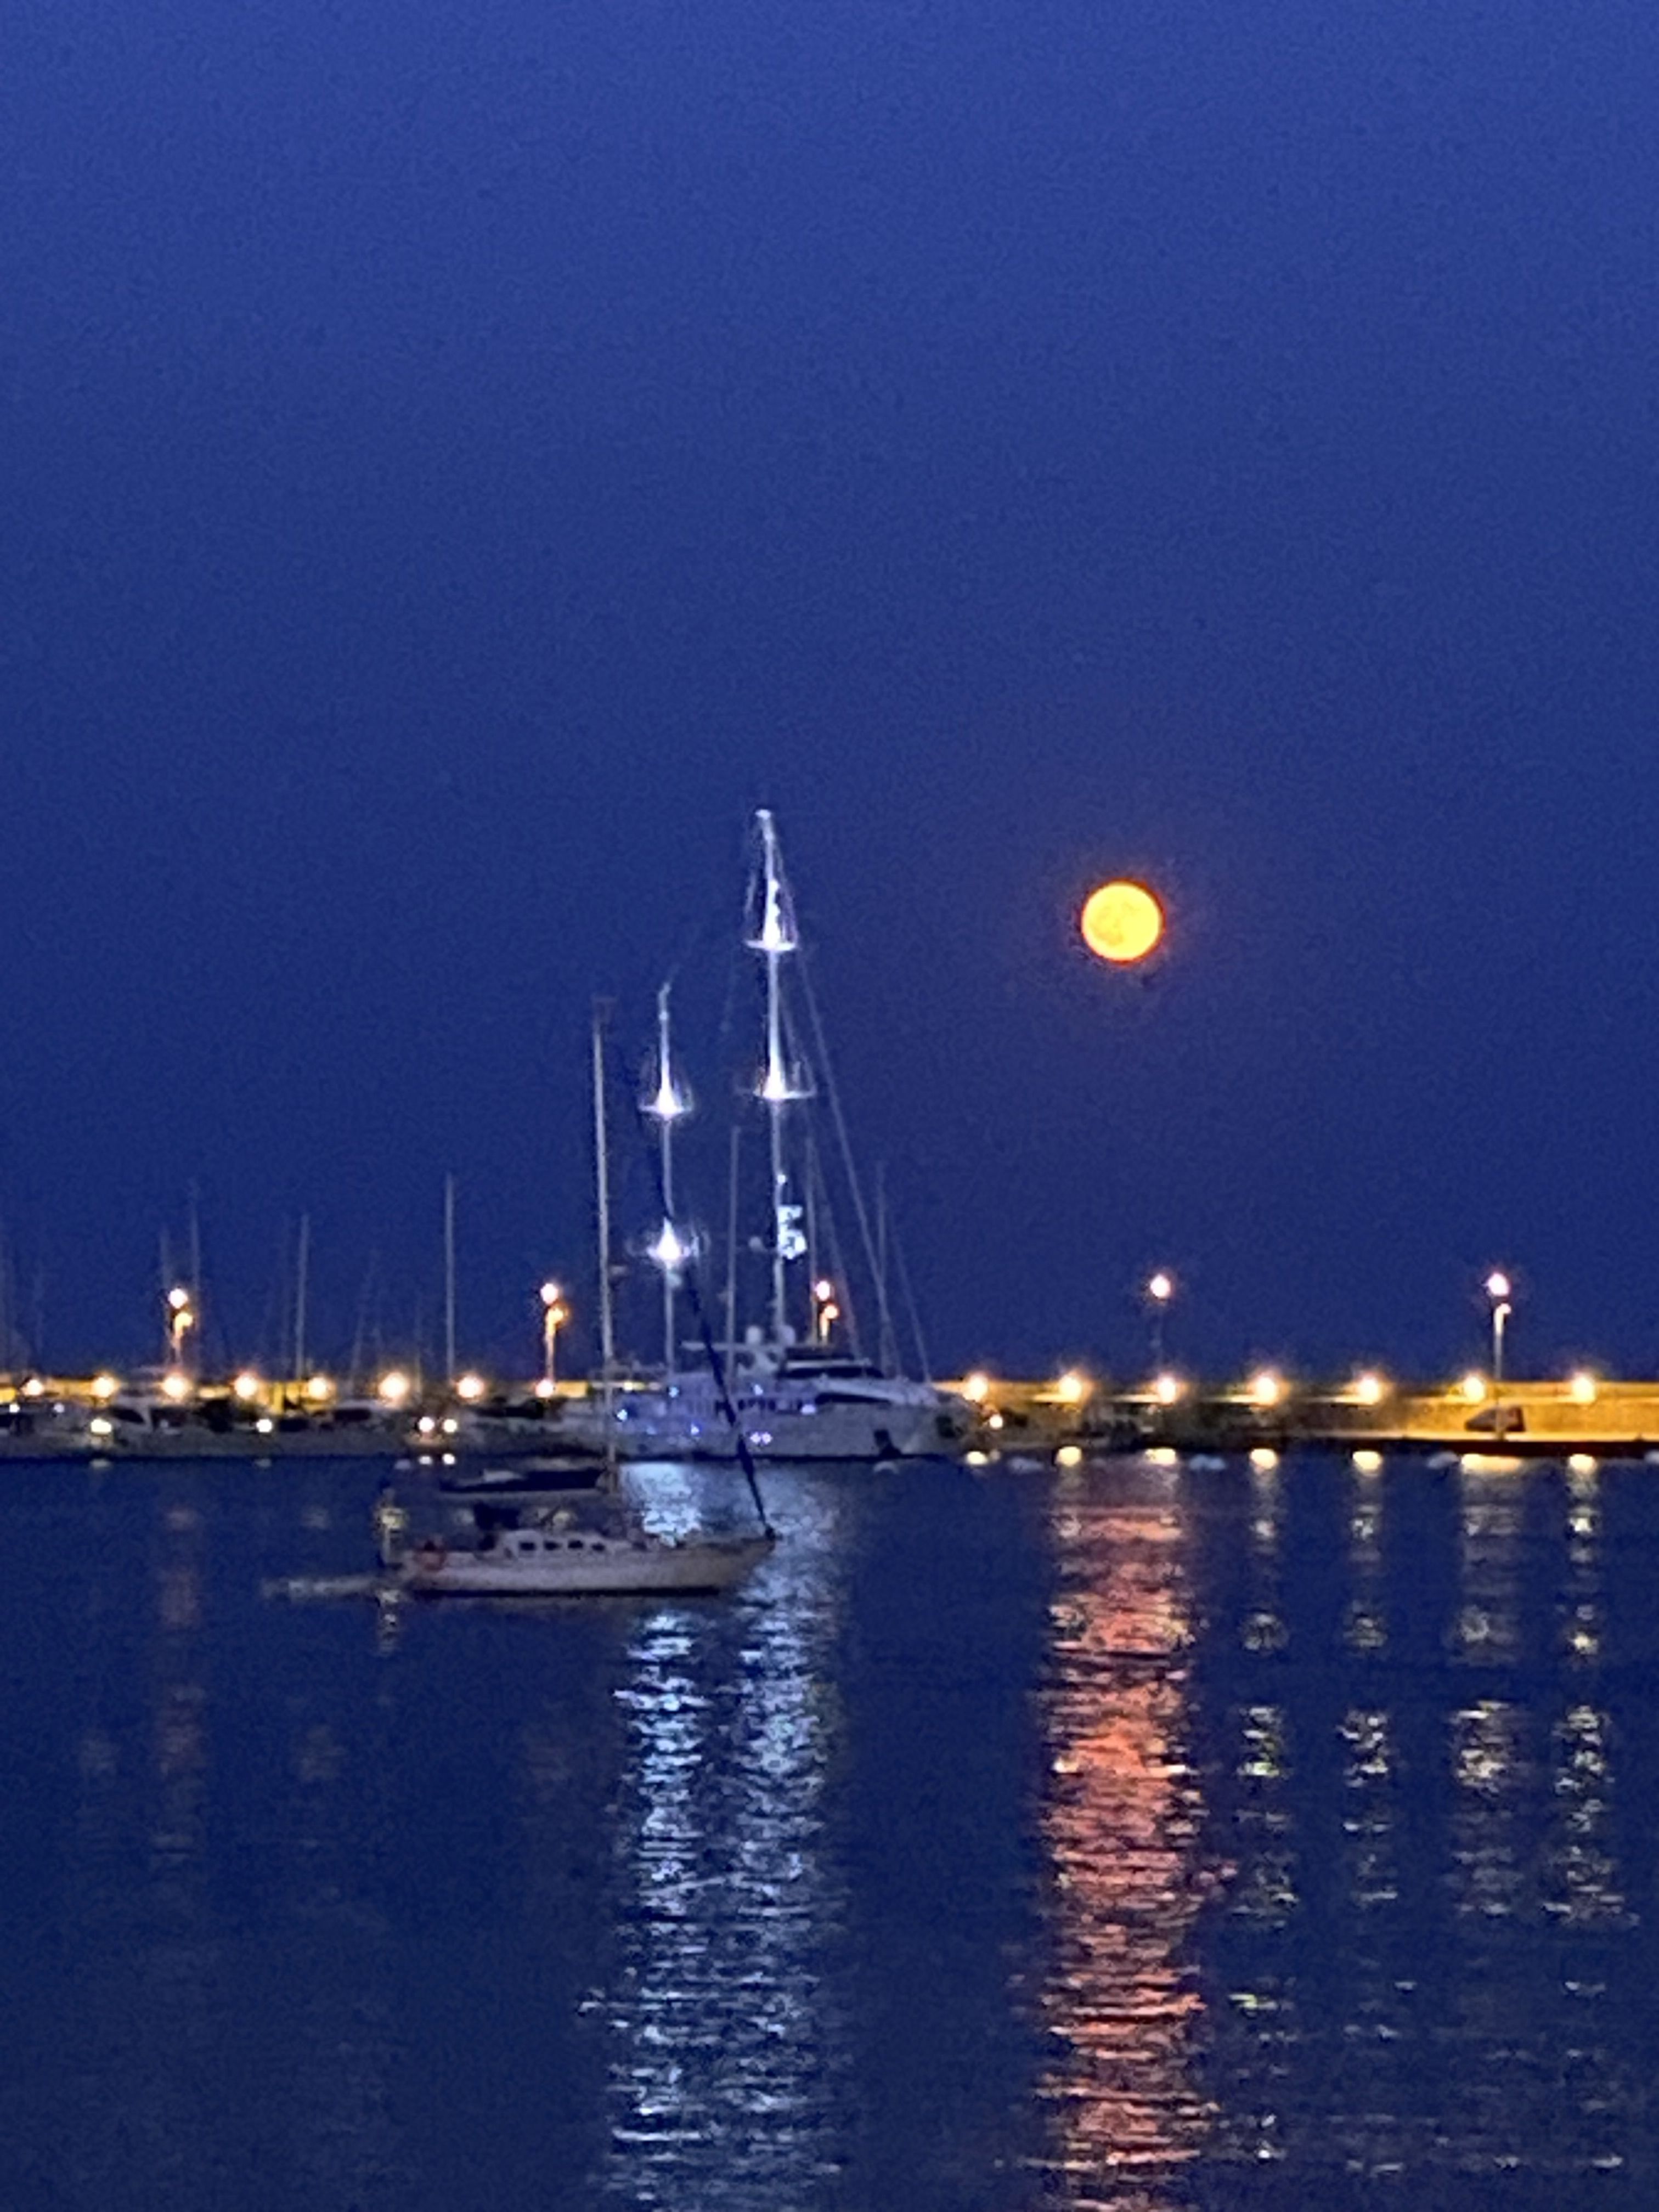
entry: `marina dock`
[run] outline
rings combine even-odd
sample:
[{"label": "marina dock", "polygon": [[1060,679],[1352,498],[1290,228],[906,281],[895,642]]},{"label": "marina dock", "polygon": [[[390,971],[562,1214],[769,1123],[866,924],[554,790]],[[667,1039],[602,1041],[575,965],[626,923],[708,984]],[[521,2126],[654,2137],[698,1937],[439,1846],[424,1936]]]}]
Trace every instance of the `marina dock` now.
[{"label": "marina dock", "polygon": [[[1362,1375],[1338,1387],[1294,1382],[1269,1370],[1217,1389],[1168,1376],[1127,1389],[1077,1370],[1047,1378],[1004,1378],[976,1371],[943,1383],[973,1409],[969,1455],[986,1459],[1153,1450],[1218,1455],[1312,1450],[1476,1454],[1511,1457],[1638,1457],[1659,1453],[1659,1381],[1612,1380],[1583,1372],[1560,1379],[1493,1379],[1479,1373],[1431,1385]],[[582,1403],[595,1386],[562,1379],[551,1398],[530,1385],[414,1390],[392,1402],[309,1376],[300,1382],[204,1381],[174,1399],[130,1396],[108,1372],[89,1376],[0,1377],[0,1457],[111,1460],[134,1458],[268,1459],[413,1455],[511,1457],[544,1453],[559,1443],[559,1407]]]},{"label": "marina dock", "polygon": [[1095,1451],[1167,1449],[1187,1454],[1330,1449],[1548,1456],[1639,1457],[1659,1449],[1659,1381],[1612,1381],[1582,1373],[1562,1379],[1493,1380],[1474,1372],[1447,1383],[1426,1385],[1363,1376],[1339,1388],[1297,1387],[1266,1370],[1241,1387],[1115,1389],[1074,1373],[1035,1383],[969,1375],[954,1384],[977,1405],[987,1443],[1005,1452],[1025,1439],[1040,1449],[1076,1444]]}]

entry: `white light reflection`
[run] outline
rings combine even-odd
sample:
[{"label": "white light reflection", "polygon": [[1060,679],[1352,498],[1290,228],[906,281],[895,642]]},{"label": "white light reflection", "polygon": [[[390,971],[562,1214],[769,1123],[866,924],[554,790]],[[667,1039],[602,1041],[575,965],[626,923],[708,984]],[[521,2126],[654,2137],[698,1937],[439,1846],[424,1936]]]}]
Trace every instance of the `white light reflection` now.
[{"label": "white light reflection", "polygon": [[1532,1904],[1529,1863],[1517,1832],[1518,1813],[1535,1787],[1533,1765],[1527,1750],[1525,1713],[1512,1702],[1482,1698],[1451,1717],[1451,1765],[1457,1793],[1451,1821],[1452,1887],[1457,1911],[1465,1917],[1498,1919],[1526,1912]]},{"label": "white light reflection", "polygon": [[1457,1624],[1455,1648],[1459,1656],[1477,1664],[1514,1664],[1521,1656],[1521,1569],[1524,1491],[1506,1471],[1471,1465],[1468,1457],[1460,1464],[1462,1609]]},{"label": "white light reflection", "polygon": [[[845,1917],[845,1900],[827,1856],[823,1796],[831,1759],[822,1680],[830,1675],[836,1607],[821,1584],[757,1601],[753,1589],[718,1606],[660,1606],[641,1617],[628,1644],[626,1685],[617,1692],[628,1738],[616,1826],[618,1870],[629,1901],[621,1915],[619,1971],[605,2002],[616,2043],[611,2065],[611,2145],[617,2179],[635,2206],[674,2208],[709,2201],[781,2205],[804,2201],[811,2175],[845,2136],[842,2084],[848,2066],[836,1998],[823,1977]],[[830,1553],[793,1530],[787,1572],[821,1577]],[[688,1495],[665,1500],[670,1522],[684,1515]]]},{"label": "white light reflection", "polygon": [[1246,1649],[1258,1653],[1282,1650],[1289,1641],[1281,1608],[1279,1576],[1283,1493],[1277,1455],[1269,1454],[1261,1460],[1253,1453],[1250,1458],[1251,1517],[1249,1525],[1251,1577],[1255,1602],[1241,1624],[1240,1637]]},{"label": "white light reflection", "polygon": [[1601,1583],[1601,1536],[1600,1468],[1594,1461],[1581,1467],[1569,1462],[1567,1479],[1567,1575],[1558,1607],[1561,1613],[1560,1639],[1570,1658],[1577,1662],[1591,1662],[1600,1656],[1604,1634]]},{"label": "white light reflection", "polygon": [[1358,1654],[1380,1654],[1387,1649],[1387,1616],[1382,1588],[1382,1522],[1385,1490],[1367,1478],[1372,1470],[1358,1467],[1357,1461],[1349,1480],[1349,1562],[1351,1590],[1345,1625],[1345,1642]]},{"label": "white light reflection", "polygon": [[1552,1730],[1553,1825],[1545,1855],[1545,1909],[1561,1926],[1576,1929],[1617,1927],[1628,1924],[1630,1918],[1612,1848],[1611,1821],[1610,1723],[1606,1711],[1581,1703],[1565,1713]]}]

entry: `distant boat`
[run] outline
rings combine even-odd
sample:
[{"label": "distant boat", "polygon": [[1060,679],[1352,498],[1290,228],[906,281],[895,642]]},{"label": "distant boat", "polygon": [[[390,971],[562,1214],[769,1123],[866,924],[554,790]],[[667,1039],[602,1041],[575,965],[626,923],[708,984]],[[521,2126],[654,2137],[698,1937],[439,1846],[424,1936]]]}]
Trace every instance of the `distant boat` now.
[{"label": "distant boat", "polygon": [[398,1433],[382,1407],[349,1400],[311,1409],[269,1413],[224,1389],[179,1397],[161,1389],[137,1388],[87,1402],[53,1400],[27,1409],[15,1428],[0,1431],[0,1448],[7,1455],[147,1460],[391,1455],[401,1449]]},{"label": "distant boat", "polygon": [[438,1486],[441,1495],[461,1499],[487,1502],[553,1498],[594,1492],[604,1486],[606,1470],[603,1459],[592,1455],[555,1458],[538,1457],[519,1460],[506,1467],[486,1467],[478,1472],[441,1477]]}]

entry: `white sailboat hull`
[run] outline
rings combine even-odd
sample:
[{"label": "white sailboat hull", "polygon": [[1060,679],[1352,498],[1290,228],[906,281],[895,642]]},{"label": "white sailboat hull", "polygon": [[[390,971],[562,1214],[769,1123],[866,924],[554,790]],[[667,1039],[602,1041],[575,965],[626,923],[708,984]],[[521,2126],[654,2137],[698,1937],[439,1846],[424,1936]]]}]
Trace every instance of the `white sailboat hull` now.
[{"label": "white sailboat hull", "polygon": [[403,1561],[399,1571],[404,1589],[417,1597],[452,1595],[531,1597],[714,1592],[732,1587],[769,1556],[775,1543],[770,1534],[727,1540],[697,1539],[678,1542],[657,1537],[619,1538],[598,1534],[566,1535],[518,1531],[489,1550],[449,1549],[441,1545],[422,1546]]}]

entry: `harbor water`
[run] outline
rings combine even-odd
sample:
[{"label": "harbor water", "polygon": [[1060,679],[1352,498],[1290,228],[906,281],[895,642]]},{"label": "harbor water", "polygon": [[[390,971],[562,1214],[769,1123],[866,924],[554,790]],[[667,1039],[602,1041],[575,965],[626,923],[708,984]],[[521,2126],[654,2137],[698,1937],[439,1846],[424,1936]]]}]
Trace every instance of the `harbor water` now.
[{"label": "harbor water", "polygon": [[[1654,2202],[1659,2177],[1659,1473],[1640,1466],[1352,1466],[1313,1455],[1279,1464],[777,1469],[764,1479],[783,1543],[746,1586],[726,1598],[549,1603],[284,1603],[268,1583],[365,1566],[376,1469],[366,1462],[4,1469],[3,2027],[0,2027],[0,2201],[13,2212],[355,2212],[635,2207],[689,2212],[1176,2212],[1235,2207],[1552,2207]],[[662,1522],[742,1521],[739,1476],[672,1469],[631,1478]]]}]

